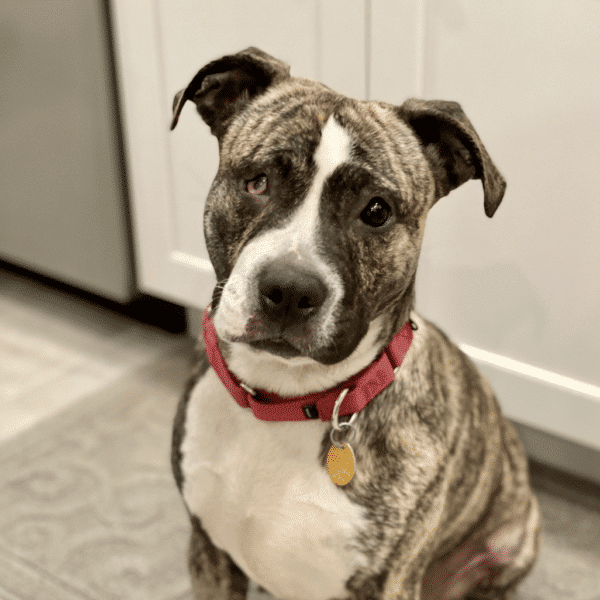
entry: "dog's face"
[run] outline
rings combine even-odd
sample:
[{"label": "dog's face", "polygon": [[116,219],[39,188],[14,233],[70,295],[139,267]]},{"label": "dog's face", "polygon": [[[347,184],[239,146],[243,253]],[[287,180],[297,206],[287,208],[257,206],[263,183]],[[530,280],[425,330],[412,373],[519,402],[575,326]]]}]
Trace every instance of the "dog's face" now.
[{"label": "dog's face", "polygon": [[215,326],[221,338],[230,341],[242,341],[282,356],[307,356],[324,363],[337,363],[353,351],[375,318],[384,314],[388,320],[407,319],[409,306],[407,290],[413,285],[415,268],[423,230],[423,217],[433,200],[433,182],[419,146],[408,126],[393,114],[393,108],[346,99],[312,83],[295,81],[282,83],[256,101],[244,116],[232,123],[221,143],[221,164],[206,205],[205,232],[208,248],[220,284],[213,300]]},{"label": "dog's face", "polygon": [[370,329],[373,343],[382,347],[407,319],[413,303],[415,274],[427,213],[436,200],[470,178],[481,178],[484,184],[486,213],[491,216],[502,199],[504,183],[466,117],[456,103],[408,101],[402,106],[348,99],[315,82],[290,77],[287,66],[254,48],[214,62],[200,71],[187,89],[176,95],[174,127],[186,98],[195,100],[198,110],[220,141],[220,166],[206,202],[204,225],[207,248],[218,279],[212,303],[215,328],[222,341],[242,343],[256,351],[265,351],[286,360],[303,357],[325,364],[336,364],[351,355]]}]

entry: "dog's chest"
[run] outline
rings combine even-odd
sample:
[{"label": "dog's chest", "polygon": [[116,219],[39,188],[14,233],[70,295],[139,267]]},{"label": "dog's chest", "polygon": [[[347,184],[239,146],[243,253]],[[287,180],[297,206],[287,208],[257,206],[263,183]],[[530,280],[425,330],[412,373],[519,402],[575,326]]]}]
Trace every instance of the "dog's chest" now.
[{"label": "dog's chest", "polygon": [[256,419],[249,409],[239,407],[225,389],[213,370],[209,370],[193,390],[187,408],[184,440],[182,444],[183,497],[190,511],[199,518],[214,544],[227,552],[251,579],[270,590],[274,595],[291,599],[314,600],[345,596],[345,583],[358,567],[366,565],[365,556],[358,550],[356,539],[366,526],[362,508],[349,500],[345,493],[331,482],[318,457],[326,427],[321,421],[299,422],[266,422]]}]

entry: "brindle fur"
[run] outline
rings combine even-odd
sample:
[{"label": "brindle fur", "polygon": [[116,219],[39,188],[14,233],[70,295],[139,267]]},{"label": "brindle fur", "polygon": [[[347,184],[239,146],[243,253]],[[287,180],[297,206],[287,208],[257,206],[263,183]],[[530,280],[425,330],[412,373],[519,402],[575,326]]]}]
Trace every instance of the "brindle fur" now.
[{"label": "brindle fur", "polygon": [[[264,228],[280,225],[293,213],[305,195],[315,167],[312,159],[323,125],[332,112],[354,139],[353,162],[336,171],[323,191],[321,219],[334,225],[327,249],[344,282],[344,319],[339,326],[340,337],[334,341],[339,360],[350,354],[374,318],[383,316],[385,323],[379,341],[382,349],[411,314],[418,326],[412,348],[394,382],[358,414],[353,441],[357,473],[342,489],[354,502],[366,508],[369,528],[357,542],[368,557],[368,567],[357,570],[346,583],[348,600],[436,599],[436,584],[462,553],[478,552],[490,536],[508,526],[531,521],[532,548],[517,563],[497,564],[493,561],[467,597],[485,599],[507,598],[531,567],[537,552],[537,505],[529,487],[526,456],[512,426],[505,420],[490,387],[470,361],[438,328],[413,313],[415,275],[427,211],[442,196],[473,177],[483,181],[486,215],[493,216],[506,186],[465,115],[456,103],[410,100],[398,108],[385,103],[350,100],[315,82],[290,77],[286,65],[253,48],[207,65],[175,99],[173,127],[186,99],[192,99],[219,140],[221,163],[207,200],[204,224],[208,250],[220,283],[215,292],[213,306],[218,304],[220,291],[244,246]],[[248,580],[226,553],[214,547],[197,518],[192,516],[190,570],[196,599],[240,600],[246,593]],[[384,195],[402,218],[399,226],[374,235],[345,236],[357,220],[356,197],[363,190],[372,195]],[[186,404],[192,388],[209,366],[201,346],[198,370],[179,406],[173,434],[173,468],[180,491],[184,477],[179,467]],[[278,203],[266,206],[236,201],[241,193],[239,181],[267,172]],[[249,63],[261,73],[259,84],[252,88],[237,76],[227,99],[222,84],[231,68],[247,72]],[[322,440],[321,460],[323,468],[330,443],[328,434]]]}]

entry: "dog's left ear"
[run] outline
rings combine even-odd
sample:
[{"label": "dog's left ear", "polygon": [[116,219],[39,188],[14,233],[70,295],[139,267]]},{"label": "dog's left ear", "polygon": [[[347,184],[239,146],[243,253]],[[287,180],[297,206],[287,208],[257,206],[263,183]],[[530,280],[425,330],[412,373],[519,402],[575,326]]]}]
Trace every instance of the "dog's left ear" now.
[{"label": "dog's left ear", "polygon": [[469,120],[458,103],[445,101],[430,101],[410,99],[396,109],[397,114],[410,125],[420,140],[425,154],[431,166],[436,182],[437,200],[470,179],[481,179],[484,191],[484,206],[486,215],[492,218],[502,199],[506,188],[506,182],[495,166]]},{"label": "dog's left ear", "polygon": [[193,100],[202,118],[210,127],[213,134],[219,138],[224,134],[232,119],[252,98],[262,93],[271,85],[290,77],[290,70],[288,65],[256,48],[251,47],[236,54],[223,57],[208,64],[200,70],[185,89],[177,93],[174,100],[171,130],[175,128],[183,106],[187,100]]}]

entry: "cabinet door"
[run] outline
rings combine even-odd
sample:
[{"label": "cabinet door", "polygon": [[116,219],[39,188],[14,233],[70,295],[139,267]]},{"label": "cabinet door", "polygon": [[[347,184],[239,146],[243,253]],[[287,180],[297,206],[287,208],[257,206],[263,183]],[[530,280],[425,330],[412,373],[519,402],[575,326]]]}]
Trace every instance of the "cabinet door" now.
[{"label": "cabinet door", "polygon": [[591,0],[569,3],[556,0],[481,2],[474,0],[392,2],[388,0],[373,0],[371,65],[372,95],[399,104],[408,94],[460,101],[494,160],[508,181],[507,195],[493,219],[484,216],[481,182],[470,182],[439,202],[430,212],[418,275],[417,308],[447,331],[478,362],[489,377],[507,413],[522,422],[600,450],[600,204],[597,193],[600,186],[600,3]]},{"label": "cabinet door", "polygon": [[172,102],[176,92],[185,87],[200,68],[217,57],[254,45],[289,63],[294,75],[318,79],[347,95],[364,98],[366,91],[365,46],[365,0],[222,0],[218,2],[191,0],[154,0],[142,3],[135,0],[114,0],[113,8],[130,177],[139,284],[146,291],[191,306],[203,307],[209,302],[215,281],[205,248],[202,223],[205,198],[218,166],[218,144],[191,105],[185,107],[177,129],[169,133]]}]

